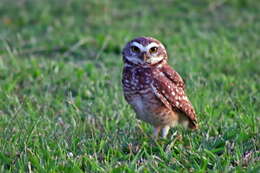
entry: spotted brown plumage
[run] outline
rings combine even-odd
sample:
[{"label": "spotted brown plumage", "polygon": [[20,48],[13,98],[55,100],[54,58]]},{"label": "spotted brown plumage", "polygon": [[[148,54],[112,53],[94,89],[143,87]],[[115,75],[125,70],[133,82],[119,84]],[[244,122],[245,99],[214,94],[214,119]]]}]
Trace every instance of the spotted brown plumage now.
[{"label": "spotted brown plumage", "polygon": [[[165,100],[169,103],[163,103],[166,105],[171,105],[168,107],[174,110],[174,111],[178,111],[184,114],[190,121],[189,127],[193,129],[197,128],[197,124],[196,115],[193,107],[191,103],[188,99],[184,91],[184,83],[182,79],[177,72],[172,69],[168,64],[164,64],[162,68],[158,68],[159,72],[155,72],[153,76],[153,80],[152,87],[155,88],[157,97],[161,99],[162,100],[167,99]],[[163,97],[164,99],[161,98]]]},{"label": "spotted brown plumage", "polygon": [[122,84],[123,84],[124,95],[127,101],[132,107],[136,113],[138,119],[140,119],[154,126],[154,134],[156,138],[162,128],[162,136],[166,138],[169,128],[179,124],[186,126],[192,129],[197,129],[197,125],[196,114],[192,105],[185,93],[185,85],[179,74],[170,67],[167,63],[168,56],[165,47],[157,40],[150,37],[139,37],[127,43],[123,51],[123,56],[124,64]]}]

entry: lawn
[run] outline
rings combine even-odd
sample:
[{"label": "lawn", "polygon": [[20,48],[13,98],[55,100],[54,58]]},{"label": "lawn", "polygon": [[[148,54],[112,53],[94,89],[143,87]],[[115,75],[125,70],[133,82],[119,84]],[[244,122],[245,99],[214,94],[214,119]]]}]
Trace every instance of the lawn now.
[{"label": "lawn", "polygon": [[[200,0],[188,1],[180,0],[150,1],[74,0],[0,0],[0,172],[116,172],[242,172],[260,172],[260,47],[260,3],[256,0]],[[135,114],[124,99],[121,84],[122,63],[121,50],[125,43],[135,37],[144,35],[156,37],[165,44],[169,53],[169,64],[185,78],[187,92],[197,112],[200,129],[193,132],[181,127],[172,128],[167,139],[152,140],[152,127],[135,119]]]}]

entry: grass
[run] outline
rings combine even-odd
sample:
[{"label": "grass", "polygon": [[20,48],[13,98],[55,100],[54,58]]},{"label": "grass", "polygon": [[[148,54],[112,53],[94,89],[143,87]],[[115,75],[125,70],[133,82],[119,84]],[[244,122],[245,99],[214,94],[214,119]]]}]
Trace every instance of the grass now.
[{"label": "grass", "polygon": [[[233,0],[211,1],[207,0],[183,1],[179,0],[162,2],[154,0],[150,1],[68,0],[31,0],[15,1],[1,0],[0,5],[0,150],[0,172],[147,172],[260,172],[260,134],[259,130],[260,112],[260,55],[259,46],[260,24],[259,16],[260,4],[255,0]],[[137,121],[134,113],[124,100],[120,81],[122,68],[121,50],[123,45],[132,38],[143,35],[158,38],[166,45],[170,56],[169,62],[185,79],[189,97],[197,111],[200,127],[199,131],[191,132],[180,127],[171,129],[168,139],[155,141],[151,139],[152,128],[147,124]]]}]

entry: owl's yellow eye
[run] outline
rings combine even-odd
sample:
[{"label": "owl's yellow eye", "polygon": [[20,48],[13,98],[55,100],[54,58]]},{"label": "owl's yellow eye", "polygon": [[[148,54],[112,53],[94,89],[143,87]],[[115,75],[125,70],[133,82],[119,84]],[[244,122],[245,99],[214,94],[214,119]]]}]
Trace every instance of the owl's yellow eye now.
[{"label": "owl's yellow eye", "polygon": [[131,48],[132,52],[139,53],[140,51],[140,49],[136,46],[131,46]]},{"label": "owl's yellow eye", "polygon": [[157,47],[154,47],[150,48],[149,52],[152,54],[157,52],[158,50],[158,48]]}]

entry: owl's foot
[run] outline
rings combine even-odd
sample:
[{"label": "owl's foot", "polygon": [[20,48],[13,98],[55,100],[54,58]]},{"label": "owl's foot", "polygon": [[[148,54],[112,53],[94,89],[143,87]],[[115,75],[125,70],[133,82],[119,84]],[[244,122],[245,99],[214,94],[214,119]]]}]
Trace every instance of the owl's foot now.
[{"label": "owl's foot", "polygon": [[154,127],[153,138],[156,139],[158,138],[161,128],[160,126],[158,127]]},{"label": "owl's foot", "polygon": [[159,135],[159,134],[162,128],[162,137],[162,138],[166,138],[170,128],[171,127],[167,126],[163,127],[163,129],[160,125],[159,127],[154,127],[153,137],[154,139],[158,139]]},{"label": "owl's foot", "polygon": [[166,126],[162,128],[162,138],[166,138],[170,128],[169,126]]}]

